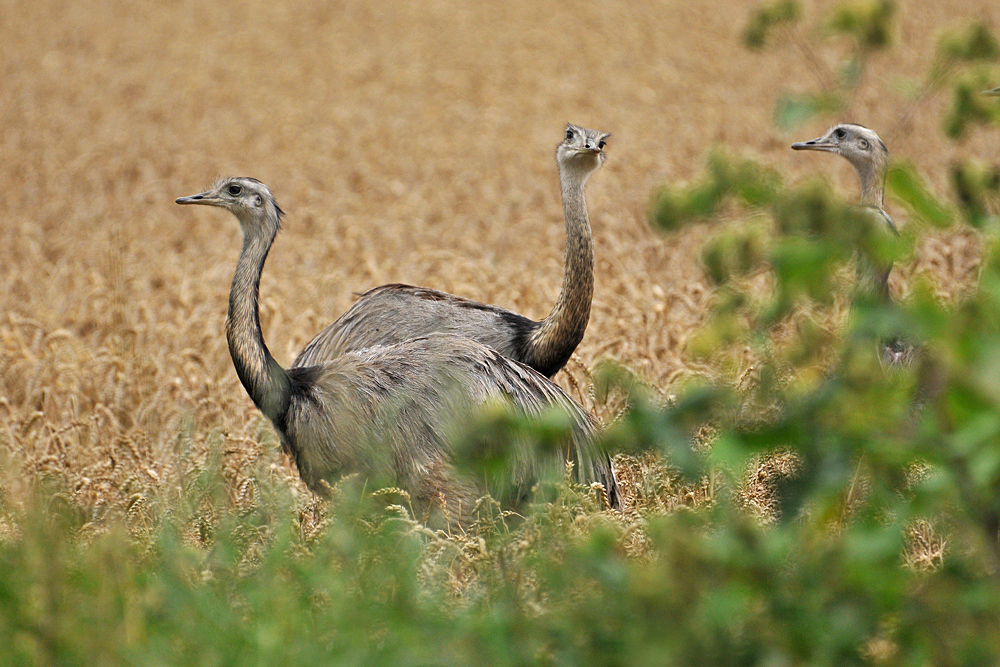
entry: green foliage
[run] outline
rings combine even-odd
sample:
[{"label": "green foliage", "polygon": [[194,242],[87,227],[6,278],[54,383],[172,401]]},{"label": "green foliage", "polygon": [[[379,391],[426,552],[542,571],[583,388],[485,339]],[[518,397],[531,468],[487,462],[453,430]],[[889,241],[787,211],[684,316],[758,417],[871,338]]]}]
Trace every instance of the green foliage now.
[{"label": "green foliage", "polygon": [[952,104],[944,123],[944,130],[948,137],[959,138],[964,134],[970,124],[992,124],[1000,126],[1000,105],[994,97],[983,95],[983,89],[996,79],[990,77],[989,70],[975,69],[958,77],[953,87]]},{"label": "green foliage", "polygon": [[[770,36],[776,28],[783,26],[789,38],[773,46],[784,50],[795,49],[817,76],[820,86],[816,91],[785,93],[779,96],[774,113],[774,122],[780,129],[792,129],[817,116],[830,116],[848,107],[859,84],[864,81],[871,54],[891,48],[893,42],[895,6],[892,0],[873,0],[837,6],[815,27],[799,27],[802,14],[800,6],[795,2],[767,4],[751,11],[743,36],[747,49],[760,51],[773,44]],[[961,137],[969,124],[1000,124],[1000,106],[983,97],[982,92],[993,87],[1000,76],[995,66],[1000,60],[1000,43],[982,21],[970,21],[958,29],[945,32],[940,39],[934,61],[927,73],[927,81],[913,92],[914,104],[921,103],[921,98],[939,89],[945,81],[953,81],[953,104],[945,123],[945,133],[952,138]],[[831,36],[845,37],[850,40],[850,48],[835,68],[830,69],[815,51],[822,39]]]},{"label": "green foliage", "polygon": [[[746,47],[755,51],[763,50],[769,44],[769,36],[776,26],[785,26],[790,36],[781,47],[797,49],[799,57],[808,62],[820,81],[821,89],[815,92],[786,93],[780,96],[774,114],[775,124],[782,128],[795,128],[815,116],[832,114],[844,108],[864,76],[870,54],[891,47],[895,6],[891,0],[875,0],[847,5],[837,6],[817,27],[796,29],[802,14],[798,3],[777,3],[764,6],[752,11],[743,35]],[[836,69],[831,70],[815,51],[813,42],[827,36],[837,36],[850,38],[851,47]]]},{"label": "green foliage", "polygon": [[764,47],[773,29],[784,24],[793,24],[800,18],[801,10],[799,3],[794,0],[778,0],[778,1],[761,7],[753,11],[743,33],[744,44],[751,50],[758,50]]},{"label": "green foliage", "polygon": [[715,285],[720,285],[739,277],[748,275],[760,266],[766,257],[766,248],[762,235],[755,230],[719,236],[708,243],[702,253],[702,262],[709,277]]},{"label": "green foliage", "polygon": [[[704,254],[705,271],[719,287],[716,306],[701,337],[691,344],[696,357],[724,346],[743,348],[749,367],[741,373],[721,373],[720,387],[699,388],[699,396],[713,396],[692,413],[717,428],[711,449],[694,451],[673,428],[660,445],[687,475],[708,476],[722,489],[741,489],[748,463],[794,451],[797,472],[776,482],[776,524],[762,531],[738,509],[737,494],[719,494],[697,539],[674,523],[670,529],[689,550],[671,564],[688,580],[699,578],[706,553],[725,571],[711,570],[711,593],[700,594],[695,627],[685,628],[688,638],[713,631],[732,662],[795,664],[971,664],[996,662],[1000,655],[998,600],[1000,593],[1000,278],[1000,245],[997,241],[1000,170],[966,160],[951,167],[952,202],[943,202],[911,164],[894,163],[887,176],[887,192],[907,209],[909,223],[903,235],[888,233],[884,218],[869,209],[843,204],[822,183],[776,188],[739,231],[713,238]],[[988,233],[979,289],[960,303],[943,304],[919,281],[903,306],[861,289],[852,296],[847,330],[830,338],[821,322],[845,290],[841,268],[856,254],[862,271],[905,259],[912,250],[913,234],[927,228],[942,229],[964,222]],[[913,365],[885,369],[877,360],[880,346],[902,339],[918,349]],[[991,56],[986,32],[972,29],[966,46],[949,50],[956,62]],[[686,423],[683,396],[666,417],[642,416],[642,423]],[[987,102],[982,78],[963,86],[970,101]],[[707,665],[727,661],[698,644]],[[659,556],[668,559],[679,553],[657,543]],[[749,273],[768,274],[769,281],[745,281]],[[949,545],[943,554],[927,547],[936,541]],[[762,232],[761,219],[771,222],[771,234]],[[717,629],[725,616],[729,633]],[[724,387],[739,382],[739,393]]]},{"label": "green foliage", "polygon": [[713,152],[708,159],[708,173],[698,182],[685,188],[664,187],[655,194],[651,209],[651,216],[655,224],[663,230],[672,230],[685,221],[693,219],[709,219],[729,200],[753,207],[765,206],[772,200],[781,184],[780,175],[773,169],[763,167],[749,159],[733,159],[720,152]]},{"label": "green foliage", "polygon": [[954,212],[942,204],[933,196],[912,165],[900,162],[896,162],[891,166],[887,175],[886,186],[889,193],[895,198],[905,205],[911,214],[911,221],[937,228],[946,228],[951,224],[954,218]]},{"label": "green foliage", "polygon": [[1000,44],[983,22],[973,21],[962,29],[944,34],[939,42],[938,53],[939,59],[948,62],[996,62],[1000,56]]},{"label": "green foliage", "polygon": [[[745,209],[766,215],[779,233],[778,239],[767,239],[761,226],[747,223],[737,232],[720,236],[707,244],[702,254],[703,264],[710,279],[718,285],[750,274],[769,266],[778,278],[778,290],[765,318],[769,323],[781,319],[805,299],[830,305],[836,292],[836,272],[860,247],[867,258],[882,263],[898,260],[908,252],[905,244],[887,231],[885,221],[873,211],[840,202],[824,184],[808,183],[797,188],[783,188],[779,176],[771,169],[742,157],[727,167],[725,153],[713,152],[709,158],[708,176],[688,188],[665,188],[659,192],[651,211],[651,223],[662,231],[672,231],[687,222],[707,222],[728,200],[740,205]],[[894,170],[892,184],[901,198],[936,225],[943,226],[950,222],[950,218],[911,170],[902,165]]]},{"label": "green foliage", "polygon": [[[552,502],[533,508],[516,531],[489,517],[456,538],[429,532],[392,509],[372,511],[341,496],[334,517],[307,540],[300,525],[302,513],[286,490],[259,480],[268,499],[268,518],[223,504],[217,507],[211,539],[192,543],[185,516],[163,515],[152,532],[138,540],[115,528],[81,541],[69,506],[40,502],[17,515],[23,534],[0,545],[0,664],[193,664],[432,664],[437,665],[862,664],[889,659],[892,664],[986,662],[1000,654],[998,579],[984,575],[981,541],[962,531],[960,488],[988,489],[998,475],[988,447],[1000,429],[971,409],[953,437],[937,440],[896,431],[908,418],[905,396],[886,375],[847,362],[845,373],[808,396],[788,401],[780,418],[752,428],[727,427],[710,450],[696,453],[689,445],[693,425],[732,407],[724,392],[695,390],[666,410],[642,399],[610,432],[613,439],[647,438],[684,462],[686,475],[719,474],[733,485],[749,456],[791,446],[804,462],[802,473],[784,487],[782,521],[765,527],[724,495],[702,509],[649,517],[633,526],[597,516],[587,499],[562,486]],[[916,516],[945,511],[964,547],[949,553],[943,567],[925,573],[902,565],[908,525]],[[935,470],[901,495],[898,474],[928,454]],[[852,500],[844,497],[861,470],[867,487]],[[637,533],[644,537],[642,557],[630,556],[626,546]]]},{"label": "green foliage", "polygon": [[951,180],[957,197],[961,203],[963,213],[968,223],[975,228],[996,231],[997,216],[990,211],[996,211],[995,205],[990,204],[1000,199],[1000,166],[985,166],[971,162],[961,162],[951,168]]},{"label": "green foliage", "polygon": [[791,129],[801,125],[814,116],[833,113],[843,108],[844,100],[840,94],[820,93],[816,94],[785,94],[780,97],[775,108],[774,121],[777,126],[783,129]]},{"label": "green foliage", "polygon": [[1000,74],[995,66],[1000,60],[1000,43],[984,23],[972,20],[962,28],[944,33],[939,41],[935,61],[929,72],[929,87],[936,88],[944,81],[950,81],[952,85],[952,104],[944,122],[945,135],[954,138],[961,138],[970,124],[1000,124],[1000,110],[980,93],[995,82]]},{"label": "green foliage", "polygon": [[890,0],[873,0],[869,2],[862,2],[836,7],[826,25],[831,33],[845,35],[851,37],[860,51],[865,53],[884,49],[891,45],[893,28],[891,20],[895,12],[894,3]]},{"label": "green foliage", "polygon": [[[773,222],[773,238],[756,240],[774,284],[770,300],[741,290],[741,271],[721,271],[722,260],[706,261],[708,273],[725,287],[709,327],[725,327],[719,338],[753,348],[758,381],[738,399],[747,408],[733,410],[732,399],[711,401],[696,414],[721,428],[701,466],[682,466],[689,473],[727,478],[722,487],[738,488],[748,459],[792,450],[802,467],[780,484],[778,524],[762,531],[741,524],[742,515],[723,499],[717,503],[705,543],[684,533],[676,539],[692,546],[674,566],[690,580],[704,563],[697,550],[710,544],[727,574],[712,571],[712,594],[701,595],[699,611],[720,608],[732,634],[719,633],[718,645],[754,664],[767,661],[808,664],[901,664],[994,662],[1000,655],[1000,617],[995,612],[1000,586],[1000,360],[1000,247],[989,247],[979,291],[962,303],[945,307],[919,285],[906,306],[889,305],[860,292],[853,301],[849,328],[820,374],[810,372],[818,358],[795,353],[815,345],[816,328],[809,314],[829,304],[839,269],[857,248],[878,264],[898,259],[908,253],[909,238],[885,234],[874,217],[837,201],[824,186],[809,184],[793,189],[779,189],[766,210]],[[908,208],[912,220],[941,229],[964,219],[982,229],[996,230],[1000,180],[996,169],[965,163],[953,168],[956,204],[944,204],[910,165],[895,164],[887,180],[891,194]],[[927,516],[953,546],[932,571],[914,571],[916,529],[928,531]],[[887,371],[876,361],[877,346],[901,335],[919,348],[915,365]],[[771,334],[788,321],[799,323],[780,353]],[[739,233],[715,242],[715,248],[741,248],[746,240]],[[698,632],[718,627],[714,614],[696,614]],[[673,435],[662,446],[675,457],[682,441]],[[674,413],[671,424],[685,419]]]}]

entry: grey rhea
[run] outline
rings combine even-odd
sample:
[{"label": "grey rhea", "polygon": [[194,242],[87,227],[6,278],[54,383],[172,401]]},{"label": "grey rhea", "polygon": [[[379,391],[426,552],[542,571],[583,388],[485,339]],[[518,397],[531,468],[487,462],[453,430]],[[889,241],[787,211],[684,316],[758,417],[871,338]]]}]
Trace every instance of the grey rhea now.
[{"label": "grey rhea", "polygon": [[592,233],[584,193],[587,178],[605,161],[604,145],[610,135],[570,124],[556,152],[559,170],[566,229],[565,267],[561,291],[549,315],[539,322],[505,309],[431,289],[400,284],[388,284],[368,290],[340,317],[315,337],[294,360],[293,367],[308,366],[359,349],[396,343],[435,332],[452,333],[476,340],[550,378],[563,367],[583,338],[589,319],[594,287],[594,263]]},{"label": "grey rhea", "polygon": [[[889,151],[875,132],[868,128],[854,123],[843,123],[830,128],[824,136],[808,141],[794,143],[791,148],[797,150],[811,150],[835,153],[845,158],[855,168],[861,183],[861,205],[871,210],[889,233],[898,234],[898,230],[890,216],[884,210],[885,179],[889,163]],[[884,304],[890,302],[889,278],[892,268],[891,264],[875,264],[863,257],[859,259],[859,290],[868,294]],[[897,338],[882,343],[879,358],[884,365],[893,366],[907,364],[912,361],[913,347]]]},{"label": "grey rhea", "polygon": [[[449,443],[450,431],[470,408],[494,402],[506,402],[522,413],[536,415],[551,407],[566,412],[572,420],[572,436],[567,448],[581,482],[602,484],[613,507],[621,508],[620,494],[609,456],[592,445],[597,423],[588,413],[546,377],[476,341],[449,333],[433,333],[390,345],[379,345],[348,353],[317,364],[285,369],[274,360],[263,340],[258,311],[259,284],[266,257],[280,227],[282,211],[264,183],[250,178],[227,178],[205,193],[177,199],[177,204],[199,204],[226,208],[239,220],[243,242],[230,293],[226,332],[230,352],[239,378],[254,403],[278,430],[283,447],[294,459],[302,479],[314,492],[325,493],[325,483],[346,472],[357,472],[404,487],[419,505],[444,509],[451,518],[467,516],[474,502],[489,489],[456,475]],[[525,490],[537,472],[535,458],[524,454],[514,459],[506,477]]]}]

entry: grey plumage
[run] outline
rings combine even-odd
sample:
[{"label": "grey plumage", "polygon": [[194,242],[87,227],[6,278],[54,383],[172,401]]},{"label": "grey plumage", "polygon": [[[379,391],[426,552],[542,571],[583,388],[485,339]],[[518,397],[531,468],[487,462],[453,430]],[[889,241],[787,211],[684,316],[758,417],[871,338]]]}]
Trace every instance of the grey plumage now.
[{"label": "grey plumage", "polygon": [[[886,231],[892,234],[899,234],[895,224],[884,208],[885,179],[889,163],[889,150],[873,130],[854,123],[842,123],[833,127],[823,136],[809,141],[794,143],[791,147],[796,150],[815,150],[835,153],[845,158],[855,168],[861,183],[861,206],[872,211]],[[879,264],[866,257],[860,257],[858,268],[858,291],[869,295],[881,303],[890,303],[889,280],[892,264]],[[913,347],[898,338],[882,343],[879,357],[884,366],[906,365],[912,361]]]},{"label": "grey plumage", "polygon": [[[259,283],[266,257],[280,226],[281,211],[266,185],[254,179],[232,178],[220,181],[209,192],[177,199],[178,204],[202,204],[226,208],[238,218],[244,239],[231,290],[226,332],[231,355],[241,382],[256,405],[275,425],[285,450],[295,459],[300,475],[310,488],[322,494],[325,482],[351,471],[403,486],[422,507],[443,507],[453,520],[465,516],[487,488],[456,475],[449,446],[450,429],[477,407],[497,400],[532,416],[552,407],[568,413],[573,425],[568,454],[575,462],[580,481],[602,483],[613,507],[620,507],[620,496],[609,456],[594,450],[595,420],[549,379],[476,341],[449,333],[433,333],[389,345],[379,345],[343,354],[319,364],[284,369],[273,359],[262,338],[258,307]],[[515,455],[509,477],[523,489],[538,473],[533,457]]]},{"label": "grey plumage", "polygon": [[569,124],[564,141],[556,148],[566,226],[566,258],[563,285],[555,306],[543,321],[534,321],[510,311],[431,289],[400,284],[389,284],[366,291],[352,307],[311,341],[294,361],[293,367],[304,366],[335,358],[344,353],[377,345],[388,345],[435,332],[451,333],[476,340],[510,358],[528,365],[549,378],[563,367],[582,339],[588,323],[593,292],[593,253],[592,234],[584,196],[584,188],[589,175],[601,166],[605,158],[603,150],[608,134]]}]

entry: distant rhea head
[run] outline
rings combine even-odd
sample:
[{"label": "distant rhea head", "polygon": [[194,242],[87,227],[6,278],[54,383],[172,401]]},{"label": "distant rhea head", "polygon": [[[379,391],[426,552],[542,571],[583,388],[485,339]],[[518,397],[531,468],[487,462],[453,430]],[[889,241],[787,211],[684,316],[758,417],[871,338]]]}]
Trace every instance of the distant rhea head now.
[{"label": "distant rhea head", "polygon": [[797,150],[813,150],[837,153],[845,158],[860,171],[865,171],[873,165],[884,166],[888,164],[889,152],[885,145],[874,131],[861,125],[850,123],[842,123],[833,127],[823,136],[809,141],[794,143],[791,148]]},{"label": "distant rhea head", "polygon": [[237,217],[245,231],[249,229],[273,227],[275,232],[280,226],[280,219],[284,214],[266,185],[256,179],[247,177],[232,177],[221,179],[209,190],[200,194],[175,199],[177,204],[188,205],[202,205],[215,206],[227,209]]},{"label": "distant rhea head", "polygon": [[1000,87],[989,90],[983,91],[983,95],[990,96],[1000,96]]},{"label": "distant rhea head", "polygon": [[568,123],[564,139],[559,145],[556,152],[557,161],[561,168],[570,168],[589,173],[600,167],[603,163],[606,157],[603,149],[610,134],[573,125]]}]

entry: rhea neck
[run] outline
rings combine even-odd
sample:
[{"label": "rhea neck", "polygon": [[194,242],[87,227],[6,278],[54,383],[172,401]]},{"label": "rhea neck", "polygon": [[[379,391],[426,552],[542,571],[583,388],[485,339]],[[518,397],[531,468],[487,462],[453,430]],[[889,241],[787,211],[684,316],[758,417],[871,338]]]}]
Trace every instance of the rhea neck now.
[{"label": "rhea neck", "polygon": [[870,160],[850,160],[860,178],[861,188],[861,204],[865,206],[872,206],[880,209],[884,208],[884,197],[887,160],[880,158],[875,158]]},{"label": "rhea neck", "polygon": [[273,358],[263,340],[259,316],[259,285],[265,260],[278,229],[277,215],[265,214],[265,222],[244,219],[238,214],[243,235],[243,244],[232,283],[226,328],[228,345],[238,375],[248,394],[263,414],[277,424],[283,422],[290,399],[290,380],[287,373]]},{"label": "rhea neck", "polygon": [[592,233],[584,193],[585,184],[592,170],[576,166],[570,163],[560,163],[560,181],[566,229],[565,269],[560,294],[550,314],[543,320],[531,338],[527,362],[550,377],[564,365],[582,339],[588,323],[594,287],[594,263]]},{"label": "rhea neck", "polygon": [[[880,156],[871,160],[851,161],[859,177],[861,185],[861,205],[884,210],[884,197],[887,159]],[[867,294],[883,304],[891,302],[889,279],[893,263],[884,264],[878,263],[861,255],[858,266],[858,291]]]}]

